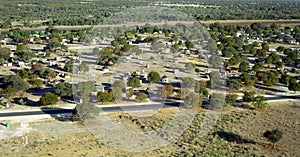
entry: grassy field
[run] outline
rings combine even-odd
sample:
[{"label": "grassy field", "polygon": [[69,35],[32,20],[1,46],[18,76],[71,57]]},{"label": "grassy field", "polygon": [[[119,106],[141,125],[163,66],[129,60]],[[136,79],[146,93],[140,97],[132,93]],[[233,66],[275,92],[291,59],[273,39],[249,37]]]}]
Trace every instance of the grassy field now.
[{"label": "grassy field", "polygon": [[[108,146],[91,134],[81,124],[70,122],[51,121],[35,123],[30,124],[32,131],[21,136],[3,140],[0,141],[0,156],[121,156],[178,156],[182,155],[219,156],[251,156],[255,155],[260,156],[264,155],[271,156],[298,156],[300,134],[298,130],[300,130],[299,120],[300,112],[300,102],[271,103],[267,110],[263,111],[255,111],[246,109],[230,107],[223,113],[214,128],[210,131],[209,135],[202,137],[197,136],[197,133],[204,117],[203,111],[199,112],[196,116],[191,126],[178,138],[177,142],[173,142],[156,150],[144,152],[134,152],[118,150]],[[169,111],[162,111],[151,117],[137,117],[126,114],[116,114],[110,115],[112,119],[122,124],[128,129],[134,131],[140,131],[158,128],[169,122],[174,113],[174,109]],[[262,135],[266,130],[279,128],[284,134],[283,139],[277,143],[275,149],[271,148],[271,144]],[[124,141],[129,143],[131,141]]]}]

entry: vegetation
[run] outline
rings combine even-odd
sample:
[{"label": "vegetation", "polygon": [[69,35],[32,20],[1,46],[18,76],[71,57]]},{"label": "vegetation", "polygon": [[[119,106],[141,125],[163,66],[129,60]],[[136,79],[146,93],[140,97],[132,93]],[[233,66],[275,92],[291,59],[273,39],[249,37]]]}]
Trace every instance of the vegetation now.
[{"label": "vegetation", "polygon": [[43,106],[52,105],[56,104],[58,101],[58,96],[50,92],[45,93],[41,98],[40,97],[39,104]]},{"label": "vegetation", "polygon": [[271,143],[272,141],[273,147],[274,149],[275,147],[275,143],[281,140],[283,136],[283,132],[277,129],[276,129],[269,131],[269,130],[264,133],[263,136],[269,140]]},{"label": "vegetation", "polygon": [[76,106],[73,110],[72,115],[72,119],[75,121],[79,121],[84,122],[85,120],[93,118],[97,116],[98,115],[99,115],[100,110],[93,104],[88,103],[84,102],[85,103],[81,103],[77,105]]},{"label": "vegetation", "polygon": [[145,93],[141,93],[141,92],[137,94],[135,99],[137,102],[141,102],[145,101],[148,97]]},{"label": "vegetation", "polygon": [[73,94],[72,84],[65,82],[63,83],[58,83],[56,86],[56,94],[63,97],[71,97]]},{"label": "vegetation", "polygon": [[153,71],[149,73],[147,77],[149,82],[151,83],[155,83],[160,82],[161,78],[158,72],[154,71]]},{"label": "vegetation", "polygon": [[[2,15],[1,19],[0,27],[6,29],[12,27],[12,22],[19,21],[19,26],[26,27],[36,27],[44,25],[95,25],[105,22],[104,18],[111,16],[111,14],[122,11],[128,8],[143,6],[153,5],[153,3],[146,1],[135,0],[131,1],[122,1],[122,2],[114,0],[107,2],[107,1],[83,3],[78,4],[70,0],[62,2],[56,0],[46,1],[40,1],[26,0],[21,2],[17,1],[5,1],[0,5],[6,6],[0,13]],[[207,6],[201,8],[189,6],[171,6],[174,8],[184,12],[192,16],[198,20],[211,20],[246,19],[299,19],[299,12],[300,14],[299,6],[300,4],[294,1],[264,1],[254,0],[253,3],[241,2],[243,3],[234,0],[226,1],[213,0],[211,1],[205,0],[200,2],[192,0],[190,0],[183,2],[177,2],[180,4],[196,4],[201,5],[205,4]],[[168,0],[165,0],[160,3],[175,3]],[[148,17],[145,15],[141,15],[144,19]],[[147,32],[151,32],[150,28]],[[90,16],[84,16],[86,15],[92,15]],[[42,21],[44,22],[39,22],[38,20]]]},{"label": "vegetation", "polygon": [[137,88],[141,87],[140,79],[133,77],[135,78],[131,78],[128,82],[127,85],[131,87]]},{"label": "vegetation", "polygon": [[257,109],[265,109],[267,106],[266,100],[267,102],[267,100],[268,99],[263,96],[256,96],[254,99],[254,107]]},{"label": "vegetation", "polygon": [[103,104],[106,102],[112,101],[113,100],[113,96],[112,93],[106,92],[98,92],[97,95],[97,100]]}]

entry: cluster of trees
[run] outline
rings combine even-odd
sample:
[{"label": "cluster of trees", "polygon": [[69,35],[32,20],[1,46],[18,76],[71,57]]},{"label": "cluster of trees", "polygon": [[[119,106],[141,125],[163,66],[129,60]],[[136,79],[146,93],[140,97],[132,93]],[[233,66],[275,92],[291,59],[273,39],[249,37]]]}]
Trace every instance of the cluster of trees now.
[{"label": "cluster of trees", "polygon": [[265,109],[267,106],[267,98],[266,98],[263,96],[259,95],[255,96],[255,92],[246,92],[248,91],[244,92],[243,101],[245,102],[249,102],[253,103],[255,108],[258,109]]},{"label": "cluster of trees", "polygon": [[[21,22],[20,26],[31,27],[37,27],[43,25],[93,25],[102,23],[104,18],[111,16],[111,14],[125,10],[127,8],[133,8],[139,6],[147,6],[151,5],[151,2],[137,0],[129,1],[121,1],[114,0],[107,2],[97,2],[81,3],[79,5],[70,0],[61,2],[59,1],[39,1],[27,0],[22,3],[29,5],[22,5],[18,2],[13,2],[7,1],[3,2],[4,7],[0,12],[2,16],[0,26],[2,28],[10,28],[13,21],[19,21]],[[253,1],[253,3],[244,2],[240,2],[233,0],[221,0],[223,1],[215,0],[210,1],[206,0],[201,2],[191,0],[178,3],[187,3],[203,5],[204,4],[208,6],[202,8],[185,6],[185,7],[178,6],[177,9],[199,20],[217,20],[240,19],[299,19],[299,3],[292,1],[267,1],[262,2],[258,0]],[[162,3],[173,3],[173,1],[167,0],[162,1]],[[146,15],[139,15],[145,19],[150,18]],[[35,22],[38,20],[43,21],[48,21],[46,22]],[[164,18],[170,17],[168,15]],[[86,15],[92,15],[90,16],[84,16]],[[9,14],[5,13],[9,12]]]}]

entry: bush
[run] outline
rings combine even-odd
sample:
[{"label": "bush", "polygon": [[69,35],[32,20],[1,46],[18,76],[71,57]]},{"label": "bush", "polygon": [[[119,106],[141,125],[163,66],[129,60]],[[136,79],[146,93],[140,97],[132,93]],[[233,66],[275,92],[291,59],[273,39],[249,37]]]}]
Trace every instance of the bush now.
[{"label": "bush", "polygon": [[81,103],[83,104],[78,104],[74,109],[72,113],[72,119],[75,121],[84,121],[88,119],[93,118],[98,115],[100,111],[99,108],[97,108],[94,104],[86,103]]},{"label": "bush", "polygon": [[58,96],[50,92],[45,93],[42,97],[41,97],[39,101],[40,105],[45,106],[49,105],[53,105],[57,103],[58,101]]},{"label": "bush", "polygon": [[135,99],[136,99],[137,102],[141,102],[145,101],[148,97],[146,94],[142,93],[138,93]]},{"label": "bush", "polygon": [[273,147],[273,148],[275,147],[275,143],[282,139],[283,135],[283,134],[280,130],[276,129],[275,129],[271,131],[269,131],[269,130],[264,133],[263,136],[267,138],[271,143],[272,141]]}]

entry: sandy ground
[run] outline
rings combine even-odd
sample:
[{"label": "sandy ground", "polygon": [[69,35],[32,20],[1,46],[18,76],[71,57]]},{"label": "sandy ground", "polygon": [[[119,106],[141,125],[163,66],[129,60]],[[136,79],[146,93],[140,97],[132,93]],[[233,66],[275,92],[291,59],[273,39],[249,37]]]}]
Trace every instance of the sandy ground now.
[{"label": "sandy ground", "polygon": [[[225,112],[216,127],[224,129],[240,136],[244,139],[255,142],[254,144],[250,144],[230,142],[209,135],[198,142],[194,143],[194,140],[183,142],[180,140],[181,144],[186,145],[191,151],[195,148],[195,153],[201,150],[206,152],[210,150],[216,153],[226,147],[231,151],[240,154],[237,156],[247,156],[248,151],[253,152],[258,155],[277,156],[298,156],[300,132],[299,118],[300,116],[300,102],[287,102],[283,103],[274,103],[265,111],[254,111],[245,109],[231,108]],[[48,120],[44,121],[20,125],[18,124],[13,124],[9,132],[16,136],[0,140],[0,156],[121,156],[165,156],[174,155],[175,152],[186,151],[185,147],[179,146],[173,143],[156,150],[139,153],[120,150],[110,146],[104,141],[98,139],[83,126],[79,123],[67,121]],[[151,117],[125,114],[125,115],[114,114],[110,115],[113,120],[123,125],[128,129],[132,131],[137,131],[150,130],[156,127],[162,126],[169,121],[175,111],[160,111],[159,113]],[[266,130],[279,128],[284,134],[283,139],[276,144],[276,149],[271,149],[270,144],[262,135]],[[185,134],[180,138],[186,139]],[[2,126],[0,131],[6,130]],[[23,134],[20,133],[23,128]]]}]

